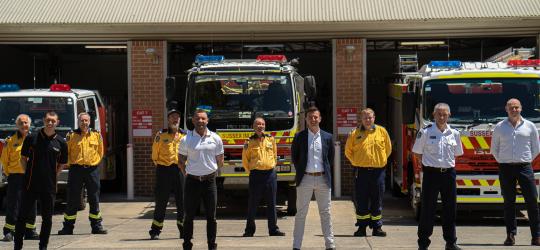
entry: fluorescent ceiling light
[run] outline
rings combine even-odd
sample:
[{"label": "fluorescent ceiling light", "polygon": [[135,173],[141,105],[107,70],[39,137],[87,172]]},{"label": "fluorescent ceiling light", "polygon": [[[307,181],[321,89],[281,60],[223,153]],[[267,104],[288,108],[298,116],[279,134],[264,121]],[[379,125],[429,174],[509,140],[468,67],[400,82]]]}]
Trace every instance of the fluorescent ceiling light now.
[{"label": "fluorescent ceiling light", "polygon": [[255,44],[249,45],[249,44],[247,45],[243,45],[244,48],[276,48],[282,48],[285,46],[282,44]]},{"label": "fluorescent ceiling light", "polygon": [[402,46],[419,45],[443,45],[446,43],[443,41],[407,41],[403,42],[400,42],[401,47]]},{"label": "fluorescent ceiling light", "polygon": [[88,49],[125,49],[128,47],[125,45],[85,45],[85,48]]}]

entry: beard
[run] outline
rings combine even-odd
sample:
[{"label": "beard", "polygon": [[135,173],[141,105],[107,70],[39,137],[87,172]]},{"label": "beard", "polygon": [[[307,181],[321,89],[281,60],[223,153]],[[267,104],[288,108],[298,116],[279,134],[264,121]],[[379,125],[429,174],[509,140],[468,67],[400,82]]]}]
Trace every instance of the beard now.
[{"label": "beard", "polygon": [[175,124],[169,124],[169,128],[174,129],[179,129],[179,123]]}]

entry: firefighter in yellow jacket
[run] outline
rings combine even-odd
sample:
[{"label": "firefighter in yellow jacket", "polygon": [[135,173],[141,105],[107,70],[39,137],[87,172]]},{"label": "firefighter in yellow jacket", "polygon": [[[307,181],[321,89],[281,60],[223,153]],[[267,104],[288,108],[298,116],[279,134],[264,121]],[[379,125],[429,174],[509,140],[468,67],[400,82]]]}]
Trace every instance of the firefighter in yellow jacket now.
[{"label": "firefighter in yellow jacket", "polygon": [[162,229],[169,197],[172,191],[174,195],[177,209],[177,226],[181,239],[183,236],[183,217],[184,213],[183,204],[183,175],[178,166],[178,153],[180,141],[185,135],[183,131],[179,129],[180,120],[180,112],[173,109],[167,113],[168,123],[168,128],[158,132],[152,146],[152,159],[156,167],[155,188],[155,206],[154,217],[149,234],[152,240],[158,239]]},{"label": "firefighter in yellow jacket", "polygon": [[103,142],[100,132],[90,129],[91,116],[85,112],[78,114],[79,128],[67,135],[69,172],[68,177],[68,201],[64,217],[63,228],[57,233],[60,235],[72,235],[79,205],[81,201],[81,192],[84,187],[87,189],[88,202],[90,206],[89,217],[92,234],[107,234],[107,230],[102,227],[102,218],[99,206],[100,182],[100,171],[98,166],[102,159],[104,153]]},{"label": "firefighter in yellow jacket", "polygon": [[354,236],[366,236],[366,227],[368,226],[373,229],[372,236],[386,237],[386,233],[382,229],[382,202],[384,193],[385,181],[385,167],[387,163],[387,159],[391,153],[391,142],[388,134],[384,127],[375,124],[375,113],[371,108],[366,108],[361,111],[361,125],[350,133],[347,139],[345,149],[345,155],[354,167],[355,193],[354,199],[355,205],[358,230],[354,234]]},{"label": "firefighter in yellow jacket", "polygon": [[[21,152],[23,141],[29,133],[31,118],[25,114],[20,114],[16,120],[16,124],[18,131],[12,136],[7,138],[3,147],[1,157],[1,161],[3,168],[3,173],[7,178],[8,184],[6,196],[6,221],[3,229],[4,241],[13,241],[16,222],[18,215],[19,208],[21,204],[21,199],[24,186],[24,176],[25,170],[21,164]],[[32,214],[26,224],[25,239],[37,239],[38,235],[35,229],[36,207],[36,203],[33,203]]]},{"label": "firefighter in yellow jacket", "polygon": [[273,136],[265,134],[265,120],[259,117],[254,120],[253,127],[255,133],[247,140],[242,153],[242,159],[243,167],[249,175],[249,195],[247,221],[245,231],[242,237],[253,237],[256,229],[255,222],[256,211],[261,198],[265,198],[267,206],[268,231],[270,236],[283,236],[286,234],[281,232],[277,226],[276,205],[277,177],[274,168],[277,162],[277,146]]}]

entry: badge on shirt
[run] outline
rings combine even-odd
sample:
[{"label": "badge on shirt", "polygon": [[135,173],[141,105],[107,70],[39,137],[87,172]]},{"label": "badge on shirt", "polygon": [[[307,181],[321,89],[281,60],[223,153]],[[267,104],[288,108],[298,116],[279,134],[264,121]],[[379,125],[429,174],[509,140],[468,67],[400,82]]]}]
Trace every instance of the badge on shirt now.
[{"label": "badge on shirt", "polygon": [[429,139],[437,139],[437,137],[435,136],[430,136]]},{"label": "badge on shirt", "polygon": [[422,132],[420,131],[418,131],[416,138],[419,139],[421,138],[422,134]]}]

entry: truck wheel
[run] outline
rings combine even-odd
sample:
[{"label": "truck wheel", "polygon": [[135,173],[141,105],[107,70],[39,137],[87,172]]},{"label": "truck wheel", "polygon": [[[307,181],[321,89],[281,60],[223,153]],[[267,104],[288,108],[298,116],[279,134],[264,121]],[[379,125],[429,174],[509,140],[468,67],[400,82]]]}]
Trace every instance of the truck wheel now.
[{"label": "truck wheel", "polygon": [[391,193],[393,197],[404,197],[403,193],[401,192],[401,188],[394,180],[394,164],[391,162],[388,167],[389,167],[389,177],[387,181],[390,183]]},{"label": "truck wheel", "polygon": [[395,197],[402,197],[404,196],[402,192],[401,193],[401,189],[397,183],[396,183],[392,180],[391,179],[391,184],[392,196]]},{"label": "truck wheel", "polygon": [[409,194],[410,201],[413,212],[414,217],[416,221],[419,221],[420,217],[421,208],[421,204],[420,200],[416,198],[417,196],[417,189],[416,189],[414,181],[413,182],[410,187]]},{"label": "truck wheel", "polygon": [[297,210],[296,205],[296,191],[295,187],[289,187],[288,191],[287,200],[287,213],[289,216],[293,216],[295,215]]}]

